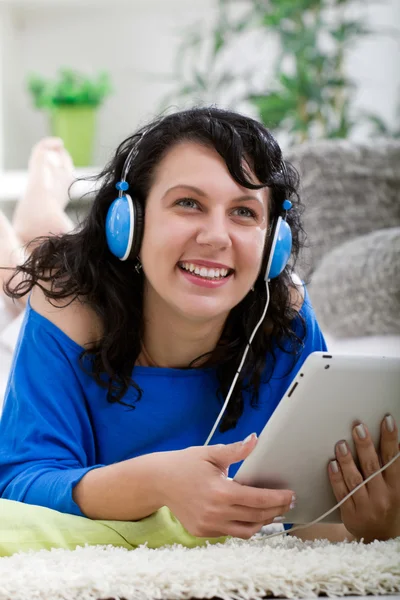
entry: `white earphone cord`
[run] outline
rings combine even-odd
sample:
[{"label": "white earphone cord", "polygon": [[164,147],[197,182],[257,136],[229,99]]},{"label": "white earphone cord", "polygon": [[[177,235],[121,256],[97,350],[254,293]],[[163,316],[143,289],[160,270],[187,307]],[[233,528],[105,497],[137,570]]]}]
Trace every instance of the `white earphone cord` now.
[{"label": "white earphone cord", "polygon": [[[267,280],[266,285],[267,299],[263,313],[259,321],[255,327],[251,335],[248,343],[244,352],[239,366],[231,385],[223,406],[204,445],[208,445],[214,433],[220,422],[228,404],[234,388],[246,358],[249,349],[256,333],[264,320],[268,307],[270,298],[269,289],[269,280]],[[398,452],[388,463],[370,476],[345,496],[342,500],[329,510],[313,521],[306,524],[298,525],[290,530],[292,532],[303,529],[318,523],[342,505],[350,497],[377,475],[386,469],[400,457],[400,452]],[[281,531],[264,537],[267,539],[286,534],[286,531]]]},{"label": "white earphone cord", "polygon": [[269,291],[268,280],[266,284],[267,299],[263,313],[259,321],[255,327],[250,337],[249,341],[243,354],[242,359],[239,366],[231,385],[223,406],[206,441],[204,445],[207,446],[220,422],[228,404],[234,388],[246,358],[249,349],[256,333],[264,320],[268,307],[270,298]]}]

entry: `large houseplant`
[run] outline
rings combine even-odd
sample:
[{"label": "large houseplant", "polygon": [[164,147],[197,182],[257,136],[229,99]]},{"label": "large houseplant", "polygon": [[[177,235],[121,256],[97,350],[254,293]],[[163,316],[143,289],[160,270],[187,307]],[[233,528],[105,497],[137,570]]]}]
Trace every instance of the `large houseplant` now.
[{"label": "large houseplant", "polygon": [[[249,0],[238,10],[238,4],[229,0],[216,0],[216,16],[209,27],[197,22],[182,34],[182,43],[178,50],[172,91],[163,101],[163,105],[221,102],[222,93],[232,87],[234,91],[225,103],[235,110],[247,105],[267,126],[279,133],[283,131],[291,144],[314,138],[348,137],[358,125],[369,123],[376,132],[395,135],[378,115],[355,110],[355,84],[346,72],[345,65],[349,50],[363,37],[380,32],[370,30],[365,18],[365,4],[377,4],[380,0]],[[255,32],[275,50],[272,55],[264,52],[265,62],[273,61],[272,71],[260,88],[260,80],[255,86],[254,67],[250,65],[247,71],[238,72],[236,66],[237,58],[245,49],[248,35]]]},{"label": "large houseplant", "polygon": [[35,107],[48,112],[50,120],[51,134],[63,138],[66,149],[70,152],[75,166],[86,166],[91,164],[96,123],[96,116],[98,108],[111,91],[111,87],[109,75],[103,71],[96,77],[90,78],[74,70],[65,68],[59,70],[57,77],[54,81],[45,79],[37,75],[30,75],[28,82],[28,88],[33,98]]}]

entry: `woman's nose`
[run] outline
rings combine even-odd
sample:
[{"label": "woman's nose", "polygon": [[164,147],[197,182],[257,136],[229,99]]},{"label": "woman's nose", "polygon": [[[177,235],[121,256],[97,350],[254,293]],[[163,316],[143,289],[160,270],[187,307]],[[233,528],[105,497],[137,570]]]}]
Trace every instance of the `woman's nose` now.
[{"label": "woman's nose", "polygon": [[232,245],[229,229],[229,224],[226,220],[225,215],[211,215],[203,221],[196,238],[197,243],[214,247],[220,249],[226,248]]}]

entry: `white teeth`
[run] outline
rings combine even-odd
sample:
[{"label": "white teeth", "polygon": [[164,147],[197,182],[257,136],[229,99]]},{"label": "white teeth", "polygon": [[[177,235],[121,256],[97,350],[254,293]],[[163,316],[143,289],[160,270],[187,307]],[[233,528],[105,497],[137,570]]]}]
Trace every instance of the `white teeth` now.
[{"label": "white teeth", "polygon": [[182,262],[184,263],[180,263],[181,267],[186,270],[199,276],[211,279],[215,278],[216,279],[226,277],[228,274],[228,269],[222,268],[218,268],[214,269],[214,268],[209,269],[205,267],[201,267],[197,266],[192,263]]}]

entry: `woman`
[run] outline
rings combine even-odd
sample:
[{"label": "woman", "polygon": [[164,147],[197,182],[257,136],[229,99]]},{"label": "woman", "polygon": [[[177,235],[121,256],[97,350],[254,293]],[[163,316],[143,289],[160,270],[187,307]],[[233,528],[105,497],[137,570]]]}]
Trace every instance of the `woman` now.
[{"label": "woman", "polygon": [[[102,175],[103,183],[85,223],[75,233],[47,239],[16,272],[25,276],[22,283],[7,286],[14,298],[32,292],[11,375],[0,430],[0,494],[4,497],[94,519],[138,521],[166,505],[189,532],[200,537],[227,535],[248,538],[263,526],[288,513],[294,500],[292,490],[259,490],[230,481],[240,463],[253,449],[259,434],[309,352],[327,349],[304,289],[291,274],[301,245],[300,205],[295,171],[283,161],[277,142],[261,124],[234,113],[213,108],[185,111],[160,119],[122,143]],[[342,505],[343,526],[318,526],[302,533],[304,538],[322,535],[331,539],[385,539],[400,534],[400,490],[389,483],[400,479],[398,461]],[[280,216],[290,226],[293,241],[291,266],[283,264],[281,273],[272,274],[269,262],[271,237]],[[337,498],[342,498],[362,477],[349,453],[345,457],[337,450],[328,472]],[[231,398],[209,445],[204,448],[251,336],[270,294],[267,314],[255,336]],[[385,459],[397,444],[397,429],[389,417],[382,425],[381,458]],[[362,467],[380,463],[369,437],[360,439],[354,434]],[[125,215],[136,223],[134,231],[124,228]],[[131,207],[125,193],[134,199]]]}]

